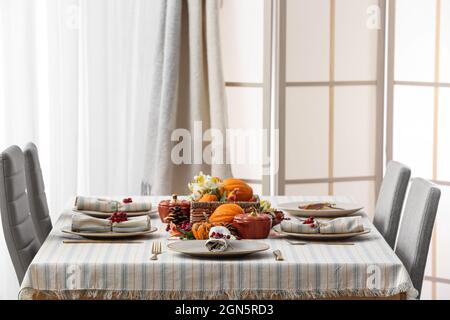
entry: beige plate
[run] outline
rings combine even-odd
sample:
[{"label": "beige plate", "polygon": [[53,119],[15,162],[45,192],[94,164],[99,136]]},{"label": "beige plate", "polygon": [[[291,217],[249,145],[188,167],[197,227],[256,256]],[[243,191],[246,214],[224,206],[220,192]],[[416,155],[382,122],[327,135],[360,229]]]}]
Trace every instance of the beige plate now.
[{"label": "beige plate", "polygon": [[258,252],[267,250],[271,247],[269,245],[263,242],[252,240],[231,240],[228,247],[226,251],[222,252],[211,252],[206,248],[205,244],[206,240],[192,240],[190,241],[179,241],[168,244],[167,247],[172,250],[177,252],[196,257],[213,258],[226,258],[237,257],[247,255]]},{"label": "beige plate", "polygon": [[[108,218],[113,214],[111,213],[102,212],[94,211],[85,211],[74,209],[72,209],[72,211],[82,213],[93,217],[102,218]],[[127,216],[130,217],[141,216],[146,215],[150,215],[155,213],[158,211],[155,209],[153,209],[149,211],[141,211],[131,212],[127,212]]]},{"label": "beige plate", "polygon": [[364,208],[355,204],[349,203],[341,203],[337,202],[335,206],[340,209],[309,210],[305,209],[301,209],[298,207],[313,203],[318,203],[316,202],[293,202],[289,203],[284,203],[277,206],[277,208],[286,212],[292,215],[304,217],[337,217],[346,216],[354,213]]},{"label": "beige plate", "polygon": [[294,233],[290,233],[282,231],[280,231],[280,234],[295,238],[305,239],[310,240],[318,240],[316,241],[325,240],[323,241],[330,240],[339,240],[351,238],[357,236],[366,234],[370,232],[370,229],[365,229],[365,230],[361,232],[351,233],[329,234],[308,234]]},{"label": "beige plate", "polygon": [[120,233],[108,232],[103,233],[83,232],[77,232],[66,229],[61,230],[62,232],[79,236],[90,239],[106,239],[125,238],[136,237],[153,233],[157,231],[157,227],[153,227],[148,231]]}]

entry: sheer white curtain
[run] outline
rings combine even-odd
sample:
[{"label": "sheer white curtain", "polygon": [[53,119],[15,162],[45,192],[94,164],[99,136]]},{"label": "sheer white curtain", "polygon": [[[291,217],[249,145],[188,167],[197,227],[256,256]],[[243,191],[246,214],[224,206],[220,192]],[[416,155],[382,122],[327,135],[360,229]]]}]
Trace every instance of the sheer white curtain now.
[{"label": "sheer white curtain", "polygon": [[[0,146],[2,150],[13,143],[22,146],[28,141],[35,141],[39,149],[52,217],[55,218],[70,196],[77,194],[139,194],[144,162],[144,147],[151,81],[154,42],[161,0],[0,0]],[[0,298],[17,298],[18,284],[0,230]]]}]

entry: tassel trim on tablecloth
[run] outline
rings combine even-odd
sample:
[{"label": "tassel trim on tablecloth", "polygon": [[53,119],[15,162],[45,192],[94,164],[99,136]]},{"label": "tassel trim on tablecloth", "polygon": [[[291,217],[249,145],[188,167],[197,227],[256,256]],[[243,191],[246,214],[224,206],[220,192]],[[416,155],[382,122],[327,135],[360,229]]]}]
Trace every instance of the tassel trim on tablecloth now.
[{"label": "tassel trim on tablecloth", "polygon": [[299,290],[272,290],[268,291],[242,290],[195,291],[191,292],[171,291],[133,291],[111,290],[61,290],[57,291],[49,290],[38,290],[30,288],[24,288],[19,293],[19,300],[50,299],[64,300],[83,299],[114,300],[184,300],[188,299],[197,300],[215,300],[220,299],[241,300],[268,300],[272,299],[285,300],[331,299],[340,297],[345,298],[359,297],[366,298],[377,298],[390,297],[405,293],[408,300],[416,299],[419,293],[406,282],[395,288],[385,289],[348,289],[314,290],[307,291]]}]

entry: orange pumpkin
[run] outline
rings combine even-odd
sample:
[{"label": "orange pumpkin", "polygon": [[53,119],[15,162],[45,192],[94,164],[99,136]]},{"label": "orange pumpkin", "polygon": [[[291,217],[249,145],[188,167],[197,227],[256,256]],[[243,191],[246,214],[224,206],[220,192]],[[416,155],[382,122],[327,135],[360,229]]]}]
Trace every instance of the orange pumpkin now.
[{"label": "orange pumpkin", "polygon": [[227,193],[227,194],[234,193],[235,195],[235,201],[249,201],[253,196],[253,189],[246,183],[239,179],[229,178],[230,179],[225,179],[223,182],[223,190],[228,192]]},{"label": "orange pumpkin", "polygon": [[192,230],[192,234],[193,234],[196,240],[207,240],[209,237],[209,232],[213,225],[209,222],[207,221],[204,221],[200,222],[194,223],[191,230]]},{"label": "orange pumpkin", "polygon": [[218,201],[217,196],[212,194],[204,194],[199,200],[199,202],[209,202]]},{"label": "orange pumpkin", "polygon": [[216,208],[209,218],[209,221],[214,224],[223,223],[232,223],[235,216],[239,214],[244,214],[244,211],[239,205],[235,204],[223,204]]}]

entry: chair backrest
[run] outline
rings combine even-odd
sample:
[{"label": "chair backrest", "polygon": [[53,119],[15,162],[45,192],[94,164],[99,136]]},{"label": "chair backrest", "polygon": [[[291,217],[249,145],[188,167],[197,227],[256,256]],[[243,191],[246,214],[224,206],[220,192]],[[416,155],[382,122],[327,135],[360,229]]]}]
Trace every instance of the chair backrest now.
[{"label": "chair backrest", "polygon": [[52,228],[52,224],[49,212],[44,182],[39,159],[38,152],[36,145],[32,143],[28,143],[24,149],[26,185],[30,210],[35,231],[40,243],[43,243],[48,235]]},{"label": "chair backrest", "polygon": [[373,223],[377,229],[382,235],[390,246],[394,249],[395,241],[397,236],[399,223],[403,205],[407,188],[411,174],[411,170],[406,166],[400,163],[394,161],[390,161],[387,166],[385,175],[382,182],[377,201],[375,210]]},{"label": "chair backrest", "polygon": [[10,255],[20,284],[28,267],[38,250],[39,250],[40,244],[35,234],[29,208],[26,190],[26,185],[24,167],[24,156],[21,149],[13,145],[0,154],[0,207],[3,230],[8,250]]},{"label": "chair backrest", "polygon": [[421,178],[417,178],[412,181],[401,223],[395,251],[397,255],[403,263],[409,273],[414,286],[420,293],[421,291],[425,267],[435,219],[441,192],[435,185]]}]

